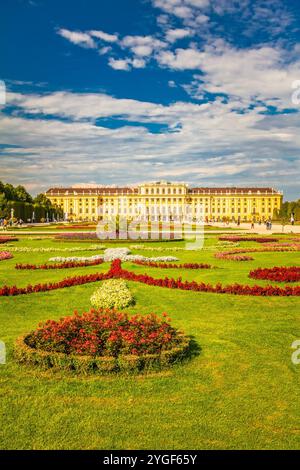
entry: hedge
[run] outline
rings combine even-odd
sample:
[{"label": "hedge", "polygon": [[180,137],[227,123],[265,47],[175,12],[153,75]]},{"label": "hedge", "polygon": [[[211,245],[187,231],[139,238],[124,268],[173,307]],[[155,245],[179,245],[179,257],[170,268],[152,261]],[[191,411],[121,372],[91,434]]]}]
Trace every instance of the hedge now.
[{"label": "hedge", "polygon": [[21,364],[25,364],[38,366],[44,369],[75,371],[76,373],[85,375],[95,373],[100,375],[120,372],[135,373],[149,370],[160,369],[171,366],[187,357],[190,345],[190,341],[187,336],[182,335],[182,341],[180,345],[169,350],[163,351],[159,354],[129,355],[119,355],[118,357],[108,356],[98,356],[98,357],[79,355],[69,355],[62,353],[44,351],[32,348],[26,344],[26,339],[28,335],[23,335],[16,340],[14,350],[14,358]]}]

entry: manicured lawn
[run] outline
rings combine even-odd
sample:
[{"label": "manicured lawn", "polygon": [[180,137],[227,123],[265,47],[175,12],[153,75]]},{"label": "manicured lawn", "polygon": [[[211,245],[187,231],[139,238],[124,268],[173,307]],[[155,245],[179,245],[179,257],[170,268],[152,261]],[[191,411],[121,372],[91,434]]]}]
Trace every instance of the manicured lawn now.
[{"label": "manicured lawn", "polygon": [[[291,343],[300,337],[300,297],[255,297],[212,294],[173,290],[129,282],[129,286],[136,299],[136,304],[129,312],[168,312],[175,325],[194,337],[201,350],[191,361],[157,373],[128,376],[77,376],[71,373],[53,372],[17,365],[12,356],[13,343],[18,336],[35,328],[41,320],[54,319],[90,308],[90,297],[98,283],[47,292],[13,297],[0,297],[0,340],[5,341],[8,350],[7,365],[0,365],[0,449],[259,449],[300,449],[300,407],[298,398],[300,387],[300,367],[291,363]],[[210,237],[205,243],[206,250],[195,252],[148,251],[138,250],[133,252],[150,256],[174,255],[182,262],[205,262],[216,266],[211,270],[188,270],[148,268],[124,262],[123,267],[143,274],[147,271],[154,277],[180,277],[195,281],[267,285],[269,281],[257,281],[248,278],[248,272],[256,267],[289,266],[300,265],[300,253],[253,253],[254,261],[240,262],[217,260],[213,256],[218,238]],[[45,271],[18,271],[14,269],[16,263],[44,263],[52,256],[71,256],[75,253],[14,253],[14,259],[0,262],[0,287],[4,284],[22,286],[41,282],[59,280],[68,276],[107,271],[109,264],[91,267]],[[94,243],[67,242],[55,242],[49,239],[32,241],[23,238],[12,246],[45,247],[60,247],[87,246]],[[184,246],[183,242],[162,243],[148,245],[159,247]],[[90,256],[98,252],[85,251],[76,254]],[[8,250],[7,245],[1,245],[0,250]]]}]

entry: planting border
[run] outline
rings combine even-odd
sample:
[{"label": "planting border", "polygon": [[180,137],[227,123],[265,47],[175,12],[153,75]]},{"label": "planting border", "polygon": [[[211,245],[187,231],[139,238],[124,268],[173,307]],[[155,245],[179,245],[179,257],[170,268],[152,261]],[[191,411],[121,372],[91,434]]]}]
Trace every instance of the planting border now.
[{"label": "planting border", "polygon": [[14,350],[14,357],[18,363],[40,366],[45,369],[63,370],[67,370],[86,375],[93,373],[101,375],[110,373],[125,372],[138,372],[169,367],[176,363],[181,362],[188,354],[190,346],[190,339],[186,336],[182,334],[182,343],[178,346],[171,349],[163,351],[159,354],[129,355],[121,355],[116,358],[111,356],[102,356],[97,357],[85,355],[69,355],[62,353],[44,351],[32,348],[26,344],[27,334],[20,337],[16,340]]},{"label": "planting border", "polygon": [[183,281],[180,277],[177,279],[165,277],[166,278],[154,278],[145,274],[140,274],[122,269],[121,260],[117,259],[112,262],[110,269],[105,273],[97,273],[80,276],[69,277],[57,282],[53,283],[38,284],[34,286],[30,285],[26,287],[20,288],[16,286],[6,286],[0,287],[0,296],[11,296],[22,295],[37,292],[42,292],[100,281],[113,278],[122,278],[129,281],[138,282],[153,286],[162,287],[181,290],[222,294],[257,296],[300,296],[300,285],[283,287],[271,285],[262,286],[258,285],[245,285],[237,283],[223,286],[220,282],[214,285],[202,282],[198,283],[194,281]]}]

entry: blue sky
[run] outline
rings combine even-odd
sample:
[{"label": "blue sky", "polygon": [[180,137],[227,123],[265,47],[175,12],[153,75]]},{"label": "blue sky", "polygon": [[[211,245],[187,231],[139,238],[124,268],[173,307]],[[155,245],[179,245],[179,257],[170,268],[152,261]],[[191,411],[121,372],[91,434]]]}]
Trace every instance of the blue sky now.
[{"label": "blue sky", "polygon": [[299,105],[292,97],[300,85],[300,28],[300,4],[294,0],[112,0],[3,0],[1,7],[0,79],[7,85],[6,105],[0,105],[0,179],[25,186],[34,193],[59,185],[88,184],[132,184],[148,180],[184,181],[193,185],[210,186],[250,185],[273,186],[283,190],[288,199],[300,198],[300,158]]}]

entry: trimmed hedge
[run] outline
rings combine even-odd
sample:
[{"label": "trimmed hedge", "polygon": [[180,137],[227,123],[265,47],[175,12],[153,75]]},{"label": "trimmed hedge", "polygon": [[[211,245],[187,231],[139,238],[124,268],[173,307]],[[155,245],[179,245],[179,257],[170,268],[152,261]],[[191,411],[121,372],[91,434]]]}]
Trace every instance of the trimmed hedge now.
[{"label": "trimmed hedge", "polygon": [[84,355],[69,355],[62,353],[45,351],[32,348],[26,344],[26,339],[28,335],[23,335],[16,340],[14,350],[14,358],[21,364],[25,364],[37,366],[46,369],[73,371],[79,374],[85,375],[95,373],[100,375],[119,372],[136,373],[142,371],[160,369],[171,366],[187,357],[190,345],[190,341],[187,336],[182,335],[182,341],[180,345],[172,349],[163,351],[159,354],[129,355],[119,355],[118,357],[108,356],[98,356],[96,357]]}]

